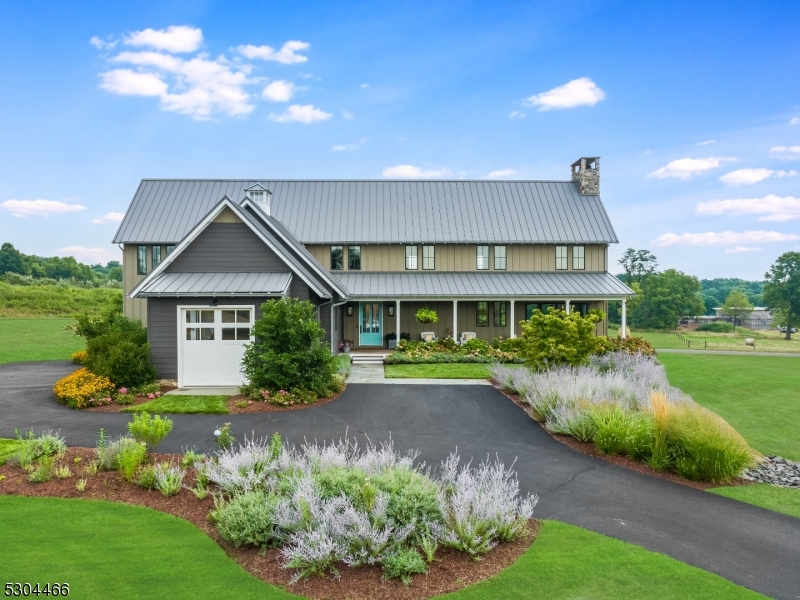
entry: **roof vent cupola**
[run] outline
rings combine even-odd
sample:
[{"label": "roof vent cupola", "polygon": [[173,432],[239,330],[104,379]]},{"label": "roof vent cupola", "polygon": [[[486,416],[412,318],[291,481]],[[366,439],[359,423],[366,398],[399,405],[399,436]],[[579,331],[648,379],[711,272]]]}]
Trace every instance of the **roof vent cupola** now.
[{"label": "roof vent cupola", "polygon": [[579,190],[581,195],[599,195],[599,157],[582,157],[571,165],[571,174],[572,180],[578,183]]},{"label": "roof vent cupola", "polygon": [[246,189],[247,196],[255,203],[259,205],[267,215],[270,215],[272,194],[271,192],[259,184],[258,184]]}]

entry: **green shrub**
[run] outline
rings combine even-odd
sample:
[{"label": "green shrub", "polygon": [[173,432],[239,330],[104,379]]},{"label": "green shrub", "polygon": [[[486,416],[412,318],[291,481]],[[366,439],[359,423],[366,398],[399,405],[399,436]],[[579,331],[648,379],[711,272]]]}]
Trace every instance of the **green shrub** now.
[{"label": "green shrub", "polygon": [[274,514],[279,498],[259,489],[238,495],[226,502],[222,502],[213,512],[213,516],[220,534],[223,539],[237,547],[244,545],[253,545],[261,548],[265,548],[277,545],[279,538],[275,530]]},{"label": "green shrub", "polygon": [[616,404],[603,404],[592,409],[592,416],[596,429],[594,440],[599,451],[603,454],[612,455],[621,453],[624,449],[633,418],[632,414],[626,411]]},{"label": "green shrub", "polygon": [[64,438],[57,433],[50,431],[44,431],[39,436],[35,436],[31,430],[24,438],[17,432],[17,440],[21,443],[12,457],[21,467],[26,468],[35,461],[43,457],[60,457],[64,455],[67,449]]},{"label": "green shrub", "polygon": [[611,352],[624,352],[630,354],[642,354],[646,356],[656,356],[656,351],[646,339],[640,337],[630,336],[624,339],[600,337],[600,346],[596,353],[599,354],[605,354]]},{"label": "green shrub", "polygon": [[146,411],[133,415],[133,420],[127,424],[128,430],[135,440],[146,445],[148,452],[152,452],[165,437],[171,432],[173,425],[173,421],[168,418],[163,418],[158,415],[151,417]]},{"label": "green shrub", "polygon": [[733,324],[725,322],[712,322],[708,323],[704,323],[697,327],[696,331],[706,332],[721,333],[732,333],[734,330]]},{"label": "green shrub", "polygon": [[517,354],[523,353],[525,341],[524,338],[518,337],[516,338],[495,338],[492,343],[492,347],[502,351]]},{"label": "green shrub", "polygon": [[328,499],[339,496],[343,494],[357,502],[360,500],[360,508],[364,508],[364,500],[362,496],[362,489],[365,483],[367,476],[361,469],[345,467],[331,467],[314,473],[313,478],[319,487],[320,495],[323,499]]},{"label": "green shrub", "polygon": [[41,483],[49,481],[52,477],[55,459],[55,456],[41,456],[36,463],[36,468],[28,475],[28,480],[33,483]]},{"label": "green shrub", "polygon": [[143,444],[139,443],[127,445],[123,450],[118,453],[116,458],[118,467],[126,481],[133,482],[135,479],[140,467],[145,461],[147,457],[147,449]]},{"label": "green shrub", "polygon": [[128,451],[131,447],[136,446],[141,448],[141,444],[130,437],[122,437],[115,440],[108,442],[103,438],[96,448],[97,459],[99,468],[106,471],[116,470],[120,467],[118,457],[123,453]]},{"label": "green shrub", "polygon": [[[216,445],[219,450],[231,449],[236,440],[232,433],[230,423],[225,423],[222,427],[215,431],[216,437]],[[220,432],[216,435],[216,431]]]},{"label": "green shrub", "polygon": [[529,320],[522,323],[523,357],[527,365],[533,369],[539,370],[558,365],[578,365],[583,364],[602,347],[601,338],[595,335],[595,325],[606,317],[600,310],[592,310],[584,317],[578,312],[572,312],[568,314],[564,311],[551,307],[547,315],[538,310],[534,311]]},{"label": "green shrub", "polygon": [[191,449],[186,451],[182,457],[180,462],[180,466],[184,468],[190,467],[194,467],[196,463],[201,462],[206,456]]},{"label": "green shrub", "polygon": [[641,461],[646,461],[650,459],[653,453],[653,449],[655,442],[655,435],[653,418],[649,415],[645,413],[633,413],[624,443],[624,453],[634,460]]},{"label": "green shrub", "polygon": [[[429,478],[414,470],[404,467],[391,468],[370,477],[370,484],[378,490],[389,495],[389,501],[387,509],[387,516],[395,521],[401,527],[417,520],[423,522],[436,522],[442,520],[442,515],[438,498],[439,489],[436,483]],[[411,543],[420,543],[419,536],[423,533],[419,528],[415,528],[410,538]]]},{"label": "green shrub", "polygon": [[155,489],[155,467],[152,465],[144,465],[139,470],[137,476],[137,485],[146,489]]},{"label": "green shrub", "polygon": [[262,316],[254,323],[253,331],[256,340],[246,346],[242,363],[244,373],[250,383],[260,389],[272,391],[298,389],[309,390],[321,397],[329,396],[334,385],[334,375],[338,370],[338,363],[325,340],[325,331],[317,320],[314,306],[311,302],[288,299],[270,300],[261,305]]},{"label": "green shrub", "polygon": [[478,352],[482,354],[488,354],[489,349],[490,345],[487,341],[475,338],[467,341],[461,346],[464,351],[468,353]]},{"label": "green shrub", "polygon": [[182,487],[185,474],[184,470],[167,462],[162,462],[154,467],[154,487],[162,493],[166,497],[170,497],[178,494]]},{"label": "green shrub", "polygon": [[386,557],[383,562],[383,571],[386,579],[400,578],[404,585],[410,585],[412,574],[422,574],[427,573],[427,565],[424,559],[416,549],[412,548],[402,549],[397,552]]}]

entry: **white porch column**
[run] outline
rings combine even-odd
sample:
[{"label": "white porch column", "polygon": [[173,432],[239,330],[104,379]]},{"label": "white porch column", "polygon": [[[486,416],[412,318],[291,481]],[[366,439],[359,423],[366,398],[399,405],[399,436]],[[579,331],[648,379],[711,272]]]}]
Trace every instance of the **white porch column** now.
[{"label": "white porch column", "polygon": [[571,310],[570,304],[570,300],[566,298],[565,303],[565,310],[567,314],[570,314]]},{"label": "white porch column", "polygon": [[400,322],[400,300],[396,300],[395,312],[396,326],[396,344],[399,344],[400,340],[401,327]]},{"label": "white porch column", "polygon": [[621,302],[622,302],[621,309],[621,339],[626,339],[627,320],[626,315],[626,300],[624,297]]},{"label": "white porch column", "polygon": [[457,340],[458,330],[458,324],[457,309],[458,301],[454,299],[453,304],[453,341]]},{"label": "white porch column", "polygon": [[510,302],[510,338],[515,338],[515,300],[511,299]]}]

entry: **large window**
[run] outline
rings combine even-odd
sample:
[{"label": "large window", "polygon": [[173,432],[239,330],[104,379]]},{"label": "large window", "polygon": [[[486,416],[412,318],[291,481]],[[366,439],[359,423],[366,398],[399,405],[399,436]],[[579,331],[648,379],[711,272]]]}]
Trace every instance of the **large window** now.
[{"label": "large window", "polygon": [[[560,310],[565,310],[565,303],[554,303],[525,303],[525,319],[529,320],[535,310],[539,310],[545,315],[549,313],[549,309],[552,307],[556,308]],[[573,304],[572,307],[580,306],[581,305]],[[584,305],[588,307],[588,304]]]},{"label": "large window", "polygon": [[477,248],[477,266],[476,264],[478,270],[488,270],[489,266],[489,245],[478,245]]},{"label": "large window", "polygon": [[356,271],[361,270],[361,253],[360,246],[348,246],[348,270],[352,270]]},{"label": "large window", "polygon": [[580,313],[582,317],[586,316],[589,310],[589,303],[573,303],[571,306],[571,311]]},{"label": "large window", "polygon": [[343,262],[343,246],[331,246],[331,258],[330,256],[331,264],[331,270],[343,270],[344,267]]},{"label": "large window", "polygon": [[409,245],[405,247],[405,270],[418,270],[418,249],[416,245]]},{"label": "large window", "polygon": [[525,320],[529,320],[533,314],[535,310],[541,310],[540,304],[536,303],[525,303]]},{"label": "large window", "polygon": [[494,327],[505,327],[507,324],[507,302],[494,302]]},{"label": "large window", "polygon": [[506,270],[506,246],[494,246],[494,270]]},{"label": "large window", "polygon": [[147,247],[143,245],[139,245],[137,248],[137,275],[147,275]]},{"label": "large window", "polygon": [[160,263],[162,258],[161,255],[161,245],[157,246],[152,246],[151,255],[152,269],[155,269]]},{"label": "large window", "polygon": [[487,327],[489,324],[489,317],[488,302],[477,302],[477,319],[476,325],[479,327]]},{"label": "large window", "polygon": [[573,246],[572,250],[573,254],[573,270],[585,270],[585,246]]},{"label": "large window", "polygon": [[568,246],[555,246],[555,270],[568,270]]},{"label": "large window", "polygon": [[435,246],[431,245],[423,245],[423,262],[422,266],[423,270],[435,270]]}]

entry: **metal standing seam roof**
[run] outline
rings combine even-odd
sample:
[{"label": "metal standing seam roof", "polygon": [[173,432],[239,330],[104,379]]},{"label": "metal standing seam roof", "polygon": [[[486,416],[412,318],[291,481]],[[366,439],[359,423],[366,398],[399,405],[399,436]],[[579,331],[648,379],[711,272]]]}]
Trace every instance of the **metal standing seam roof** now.
[{"label": "metal standing seam roof", "polygon": [[611,274],[602,272],[583,273],[499,272],[482,273],[474,272],[445,272],[419,273],[397,272],[372,272],[352,273],[348,272],[335,274],[348,289],[350,298],[379,298],[404,299],[410,297],[430,298],[435,297],[458,298],[507,297],[533,297],[537,296],[567,298],[618,298],[635,295],[633,291]]},{"label": "metal standing seam roof", "polygon": [[617,238],[601,200],[598,195],[580,195],[577,185],[571,181],[523,181],[307,180],[183,180],[143,179],[114,238],[114,243],[168,243],[180,241],[225,194],[230,198],[244,198],[248,187],[258,184],[272,192],[271,215],[281,222],[303,243],[495,243],[617,243]]},{"label": "metal standing seam roof", "polygon": [[166,272],[158,276],[141,290],[137,295],[142,297],[153,296],[220,295],[228,294],[233,295],[247,294],[270,295],[282,295],[287,290],[292,278],[292,273],[172,273]]}]

